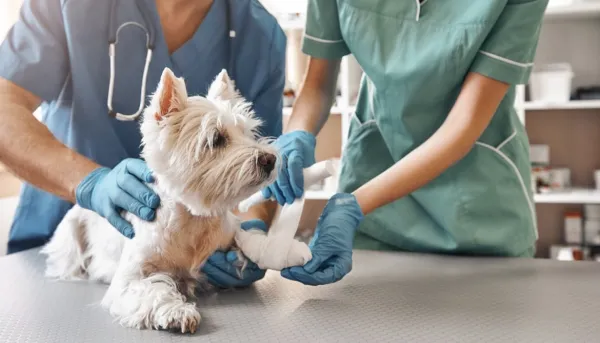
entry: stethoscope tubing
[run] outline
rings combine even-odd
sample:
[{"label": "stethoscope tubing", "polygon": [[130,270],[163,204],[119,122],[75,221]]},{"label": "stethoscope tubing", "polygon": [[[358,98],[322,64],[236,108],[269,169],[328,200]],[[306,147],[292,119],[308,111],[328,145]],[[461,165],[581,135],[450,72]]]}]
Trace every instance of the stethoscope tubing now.
[{"label": "stethoscope tubing", "polygon": [[[109,115],[121,121],[133,121],[137,119],[143,111],[145,103],[147,77],[155,45],[155,36],[154,27],[151,25],[152,21],[144,4],[140,5],[138,0],[136,2],[137,7],[142,14],[145,26],[136,22],[125,22],[116,29],[116,6],[117,0],[113,0],[111,4],[109,23],[109,53],[110,69],[108,93],[107,98],[107,106]],[[114,94],[115,76],[116,72],[115,67],[116,46],[118,42],[118,36],[120,31],[126,26],[132,26],[137,27],[143,30],[146,36],[146,47],[147,51],[140,90],[140,97],[139,106],[136,112],[132,114],[123,114],[118,112],[113,109],[112,104]],[[236,32],[233,28],[230,0],[226,0],[226,16],[229,41],[229,73],[233,78],[234,72],[234,53],[233,40],[236,36]]]}]

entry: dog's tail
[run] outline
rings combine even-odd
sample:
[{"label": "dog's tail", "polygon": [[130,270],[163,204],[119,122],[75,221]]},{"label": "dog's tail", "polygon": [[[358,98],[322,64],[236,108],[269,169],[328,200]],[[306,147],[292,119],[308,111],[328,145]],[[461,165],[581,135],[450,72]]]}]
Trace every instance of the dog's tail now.
[{"label": "dog's tail", "polygon": [[50,278],[54,278],[66,280],[79,280],[87,278],[86,265],[87,267],[86,255],[87,243],[84,225],[85,216],[82,215],[83,209],[76,205],[65,216],[58,226],[50,242],[45,245],[40,253],[47,255],[46,262],[46,276]]}]

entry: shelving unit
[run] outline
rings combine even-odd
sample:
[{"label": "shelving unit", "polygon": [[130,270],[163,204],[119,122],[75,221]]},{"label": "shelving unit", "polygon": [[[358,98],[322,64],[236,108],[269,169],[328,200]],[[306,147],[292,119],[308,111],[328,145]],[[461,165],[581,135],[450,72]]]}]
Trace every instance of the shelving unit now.
[{"label": "shelving unit", "polygon": [[[600,100],[574,100],[562,103],[531,102],[526,98],[526,87],[518,86],[515,107],[520,118],[524,122],[531,144],[546,144],[550,146],[550,165],[570,168],[573,184],[581,188],[534,195],[539,233],[538,249],[544,256],[550,245],[563,243],[564,211],[582,208],[584,204],[600,204],[600,190],[594,190],[593,170],[600,168]],[[600,64],[597,59],[600,54],[600,1],[584,0],[575,0],[572,4],[564,6],[548,6],[536,54],[535,65],[569,62],[573,69],[572,91],[579,87],[596,85],[600,84]]]}]

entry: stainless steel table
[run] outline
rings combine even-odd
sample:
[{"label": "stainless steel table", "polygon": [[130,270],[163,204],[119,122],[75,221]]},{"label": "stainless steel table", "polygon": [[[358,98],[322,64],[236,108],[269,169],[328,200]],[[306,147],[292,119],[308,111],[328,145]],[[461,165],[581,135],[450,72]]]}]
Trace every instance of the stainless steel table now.
[{"label": "stainless steel table", "polygon": [[0,258],[0,342],[54,342],[58,343],[129,342],[360,342],[600,342],[600,264],[593,262],[568,263],[543,260],[499,259],[480,259],[356,251],[354,271],[338,284],[320,287],[305,286],[282,279],[277,273],[268,273],[266,278],[249,289],[209,295],[199,300],[203,320],[196,335],[183,335],[166,332],[125,329],[114,323],[109,315],[97,306],[107,286],[97,284],[54,282],[43,279],[44,262],[36,250]]}]

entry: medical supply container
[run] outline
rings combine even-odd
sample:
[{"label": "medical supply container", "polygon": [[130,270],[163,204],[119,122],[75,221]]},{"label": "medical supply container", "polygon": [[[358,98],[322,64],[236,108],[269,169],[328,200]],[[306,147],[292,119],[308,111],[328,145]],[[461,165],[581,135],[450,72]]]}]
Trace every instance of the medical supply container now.
[{"label": "medical supply container", "polygon": [[581,244],[582,228],[582,214],[578,211],[570,211],[565,213],[564,232],[565,242],[569,244]]},{"label": "medical supply container", "polygon": [[532,165],[539,166],[548,166],[550,163],[550,149],[548,145],[542,144],[530,144],[530,160]]},{"label": "medical supply container", "polygon": [[585,218],[589,220],[599,220],[600,222],[600,205],[598,204],[588,204],[584,206],[584,210]]},{"label": "medical supply container", "polygon": [[586,220],[584,225],[585,237],[585,243],[588,244],[596,245],[600,245],[600,220]]},{"label": "medical supply container", "polygon": [[536,166],[532,168],[531,178],[532,176],[532,182],[533,192],[538,193],[546,193],[550,191],[550,168],[548,167]]},{"label": "medical supply container", "polygon": [[558,103],[570,101],[572,79],[574,75],[570,64],[566,63],[557,63],[544,65],[535,68],[530,77],[530,90],[531,100],[535,102]]},{"label": "medical supply container", "polygon": [[550,188],[553,190],[563,190],[569,188],[571,185],[571,176],[569,168],[554,168],[550,170]]}]

